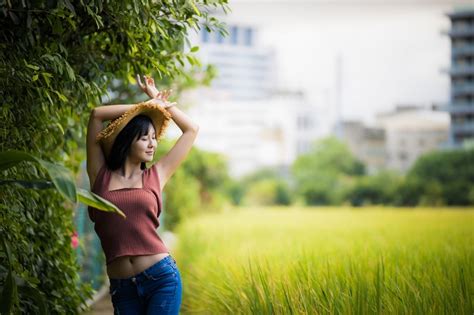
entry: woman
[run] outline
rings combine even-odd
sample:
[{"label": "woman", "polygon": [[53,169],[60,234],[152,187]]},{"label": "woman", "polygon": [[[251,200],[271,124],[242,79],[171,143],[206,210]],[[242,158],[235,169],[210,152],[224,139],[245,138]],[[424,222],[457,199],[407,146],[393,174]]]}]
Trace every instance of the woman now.
[{"label": "woman", "polygon": [[[126,220],[114,213],[100,211],[92,207],[88,207],[90,219],[95,223],[94,227],[99,237],[106,257],[107,271],[110,282],[110,292],[115,314],[179,314],[182,294],[181,277],[175,261],[156,231],[162,206],[161,192],[172,175],[191,149],[198,132],[198,126],[173,103],[168,102],[169,91],[160,92],[156,89],[153,78],[144,75],[145,84],[137,75],[139,87],[153,99],[136,105],[113,105],[97,107],[91,113],[88,126],[87,143],[87,170],[93,192],[117,205],[126,214]],[[162,137],[170,119],[174,121],[183,133],[172,148],[153,165],[147,169],[144,163],[152,161],[158,140]],[[113,120],[106,129],[102,128],[103,121]]]}]

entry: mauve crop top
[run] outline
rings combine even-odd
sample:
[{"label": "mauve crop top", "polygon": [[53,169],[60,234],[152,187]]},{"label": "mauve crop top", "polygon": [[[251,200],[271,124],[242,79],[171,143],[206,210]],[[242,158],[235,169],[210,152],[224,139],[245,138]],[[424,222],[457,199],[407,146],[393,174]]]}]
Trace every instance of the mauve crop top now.
[{"label": "mauve crop top", "polygon": [[161,212],[162,206],[159,176],[156,168],[156,164],[147,169],[143,170],[142,181],[142,188],[125,188],[108,191],[111,174],[105,163],[99,171],[92,189],[92,192],[111,202],[124,212],[126,219],[115,213],[101,211],[88,205],[89,218],[95,223],[94,228],[101,242],[101,245],[106,257],[106,265],[121,256],[136,255],[148,255],[169,252],[167,248],[159,236],[156,230],[159,225],[159,216]]}]

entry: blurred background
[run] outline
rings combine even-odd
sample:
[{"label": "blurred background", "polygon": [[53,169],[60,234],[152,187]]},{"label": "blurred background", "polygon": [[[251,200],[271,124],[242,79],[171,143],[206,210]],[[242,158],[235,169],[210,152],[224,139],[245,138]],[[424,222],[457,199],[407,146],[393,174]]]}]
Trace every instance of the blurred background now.
[{"label": "blurred background", "polygon": [[[2,178],[0,184],[0,314],[44,314],[113,314],[102,248],[87,213],[90,186],[86,168],[86,138],[89,115],[93,107],[136,103],[148,99],[135,82],[135,74],[152,74],[159,89],[174,89],[171,99],[201,127],[194,146],[164,188],[160,225],[157,231],[176,260],[183,282],[182,314],[474,314],[474,60],[474,2],[458,0],[309,0],[303,1],[227,0],[27,1],[1,2],[0,35],[0,146]],[[153,165],[174,145],[182,131],[172,122],[164,139],[159,142]]]},{"label": "blurred background", "polygon": [[192,116],[203,126],[197,145],[205,149],[223,153],[228,157],[231,174],[241,176],[263,166],[273,166],[285,171],[300,155],[308,152],[315,140],[333,135],[348,145],[351,152],[371,170],[392,169],[405,173],[422,153],[443,148],[468,146],[473,137],[472,114],[472,17],[462,9],[468,9],[470,5],[449,1],[233,1],[231,14],[218,16],[227,23],[229,36],[203,31],[192,37],[194,43],[200,46],[199,59],[216,67],[217,75],[209,88],[196,90],[185,102],[192,104]]},{"label": "blurred background", "polygon": [[[317,174],[332,168],[354,178],[375,182],[377,177],[390,176],[400,179],[415,172],[413,168],[422,155],[456,149],[473,147],[474,131],[473,34],[472,3],[459,1],[234,1],[229,15],[217,10],[216,15],[226,23],[227,33],[202,31],[190,35],[192,43],[200,47],[197,54],[202,63],[213,67],[215,76],[210,85],[185,91],[180,96],[181,104],[189,107],[189,113],[201,127],[196,146],[201,149],[218,153],[225,159],[231,178],[250,181],[261,172],[271,173],[302,193],[305,203],[341,203],[345,201],[376,203],[381,200],[352,200],[349,195],[309,199],[304,177],[310,173],[314,175],[310,181],[316,182]],[[473,204],[472,182],[464,182],[463,196],[455,201],[448,196],[423,198],[424,202],[435,204]],[[429,171],[431,178],[420,178],[425,186],[449,185],[445,180]],[[417,204],[421,198],[417,200],[391,200],[396,204]],[[177,126],[169,134],[170,139],[180,134]],[[452,179],[462,183],[463,176],[452,174]],[[437,171],[450,172],[449,167],[437,166]],[[327,160],[322,162],[320,154],[328,154]],[[334,193],[333,187],[327,186],[327,194]],[[457,164],[457,170],[463,174],[461,164]],[[374,183],[374,189],[382,189],[378,183]],[[288,192],[296,200],[299,194]],[[317,163],[325,163],[323,168],[317,168]],[[232,199],[240,200],[237,192]],[[386,185],[395,185],[391,179]]]}]

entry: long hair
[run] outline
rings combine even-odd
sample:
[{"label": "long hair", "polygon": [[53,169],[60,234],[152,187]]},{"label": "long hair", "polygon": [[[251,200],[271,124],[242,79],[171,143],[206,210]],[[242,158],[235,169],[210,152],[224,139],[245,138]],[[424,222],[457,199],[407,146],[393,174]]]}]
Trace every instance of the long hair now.
[{"label": "long hair", "polygon": [[[142,136],[147,134],[150,124],[153,126],[153,123],[150,117],[141,114],[134,117],[120,132],[117,136],[112,146],[108,161],[106,161],[107,167],[111,170],[117,170],[123,166],[130,151],[131,146],[134,141],[138,141]],[[145,162],[142,162],[140,167],[143,171],[146,167]]]}]

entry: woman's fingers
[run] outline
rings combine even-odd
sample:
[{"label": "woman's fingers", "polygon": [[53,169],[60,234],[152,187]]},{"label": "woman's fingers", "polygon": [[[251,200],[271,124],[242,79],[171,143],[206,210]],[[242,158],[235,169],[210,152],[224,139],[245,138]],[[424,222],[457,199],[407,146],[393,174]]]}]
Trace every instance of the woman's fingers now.
[{"label": "woman's fingers", "polygon": [[163,93],[163,97],[166,101],[168,99],[169,95],[170,95],[172,90],[170,88],[169,90],[165,90]]},{"label": "woman's fingers", "polygon": [[154,85],[154,80],[151,76],[147,76],[147,79],[148,85]]},{"label": "woman's fingers", "polygon": [[136,75],[138,86],[139,84],[139,87],[143,89],[144,87],[143,83],[142,82],[139,74]]}]

